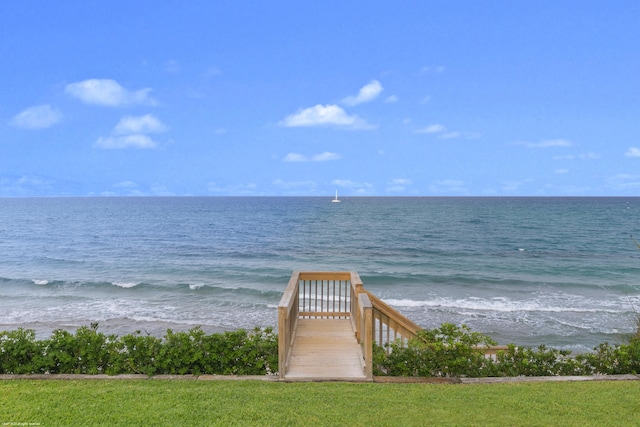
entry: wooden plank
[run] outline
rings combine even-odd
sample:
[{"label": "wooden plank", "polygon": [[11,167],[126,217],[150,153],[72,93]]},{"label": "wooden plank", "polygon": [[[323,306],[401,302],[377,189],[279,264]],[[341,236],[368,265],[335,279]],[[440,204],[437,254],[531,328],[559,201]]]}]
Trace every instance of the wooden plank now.
[{"label": "wooden plank", "polygon": [[300,280],[350,280],[351,274],[350,272],[300,272],[299,275]]},{"label": "wooden plank", "polygon": [[344,312],[324,311],[303,311],[299,312],[299,317],[325,317],[329,318],[334,317],[350,317],[352,313],[348,312]]},{"label": "wooden plank", "polygon": [[299,319],[297,329],[285,376],[286,380],[342,380],[363,381],[367,379],[363,368],[363,360],[361,348],[356,340],[350,319]]}]

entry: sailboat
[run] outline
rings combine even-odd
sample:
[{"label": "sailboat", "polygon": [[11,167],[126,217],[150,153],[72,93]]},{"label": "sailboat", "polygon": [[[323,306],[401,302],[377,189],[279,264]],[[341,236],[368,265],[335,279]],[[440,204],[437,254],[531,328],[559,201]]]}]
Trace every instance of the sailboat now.
[{"label": "sailboat", "polygon": [[335,199],[332,200],[332,203],[338,203],[341,201],[338,198],[338,193],[336,189]]}]

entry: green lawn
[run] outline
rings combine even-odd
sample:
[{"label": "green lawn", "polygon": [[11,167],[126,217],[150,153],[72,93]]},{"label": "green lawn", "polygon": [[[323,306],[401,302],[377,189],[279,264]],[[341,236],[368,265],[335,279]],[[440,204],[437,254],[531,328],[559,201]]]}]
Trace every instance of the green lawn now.
[{"label": "green lawn", "polygon": [[492,426],[498,425],[531,426],[640,425],[640,385],[637,381],[485,384],[463,385],[459,384],[287,383],[253,381],[105,380],[0,380],[0,425],[28,425],[55,426],[59,425],[80,426],[108,425],[112,426],[249,425],[407,426],[413,425]]}]

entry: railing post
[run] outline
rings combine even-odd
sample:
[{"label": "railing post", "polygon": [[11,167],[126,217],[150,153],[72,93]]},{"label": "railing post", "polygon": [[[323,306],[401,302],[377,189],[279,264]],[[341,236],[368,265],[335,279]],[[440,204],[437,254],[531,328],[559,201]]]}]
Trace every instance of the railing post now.
[{"label": "railing post", "polygon": [[293,272],[286,289],[278,305],[278,369],[280,379],[284,379],[286,372],[287,360],[292,341],[294,331],[297,323],[299,310],[299,284],[300,272]]},{"label": "railing post", "polygon": [[372,359],[373,349],[373,307],[367,293],[363,292],[358,295],[358,310],[359,319],[357,325],[359,332],[358,342],[361,346],[363,359],[364,359],[364,372],[367,380],[372,380],[373,363]]},{"label": "railing post", "polygon": [[286,368],[286,358],[288,350],[287,329],[287,321],[286,307],[279,306],[278,309],[278,362],[279,378],[284,379]]},{"label": "railing post", "polygon": [[351,320],[354,327],[356,338],[360,343],[361,337],[362,332],[361,327],[361,312],[359,306],[359,295],[365,292],[362,281],[358,273],[356,272],[350,272],[350,288],[351,296],[350,294],[351,305],[350,309],[351,313]]}]

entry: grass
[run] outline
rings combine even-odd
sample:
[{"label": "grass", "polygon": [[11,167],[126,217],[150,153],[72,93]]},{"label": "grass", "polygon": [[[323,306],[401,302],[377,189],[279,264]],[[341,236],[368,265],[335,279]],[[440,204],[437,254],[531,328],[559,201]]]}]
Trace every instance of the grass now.
[{"label": "grass", "polygon": [[640,425],[640,406],[638,402],[638,383],[634,381],[611,382],[607,381],[588,382],[484,384],[465,385],[429,384],[279,383],[255,381],[98,380],[8,380],[0,382],[0,425],[24,425],[59,426],[76,425],[91,426],[234,425],[275,425],[282,426],[313,425],[385,426],[438,425],[472,426],[497,425],[537,426]]}]

